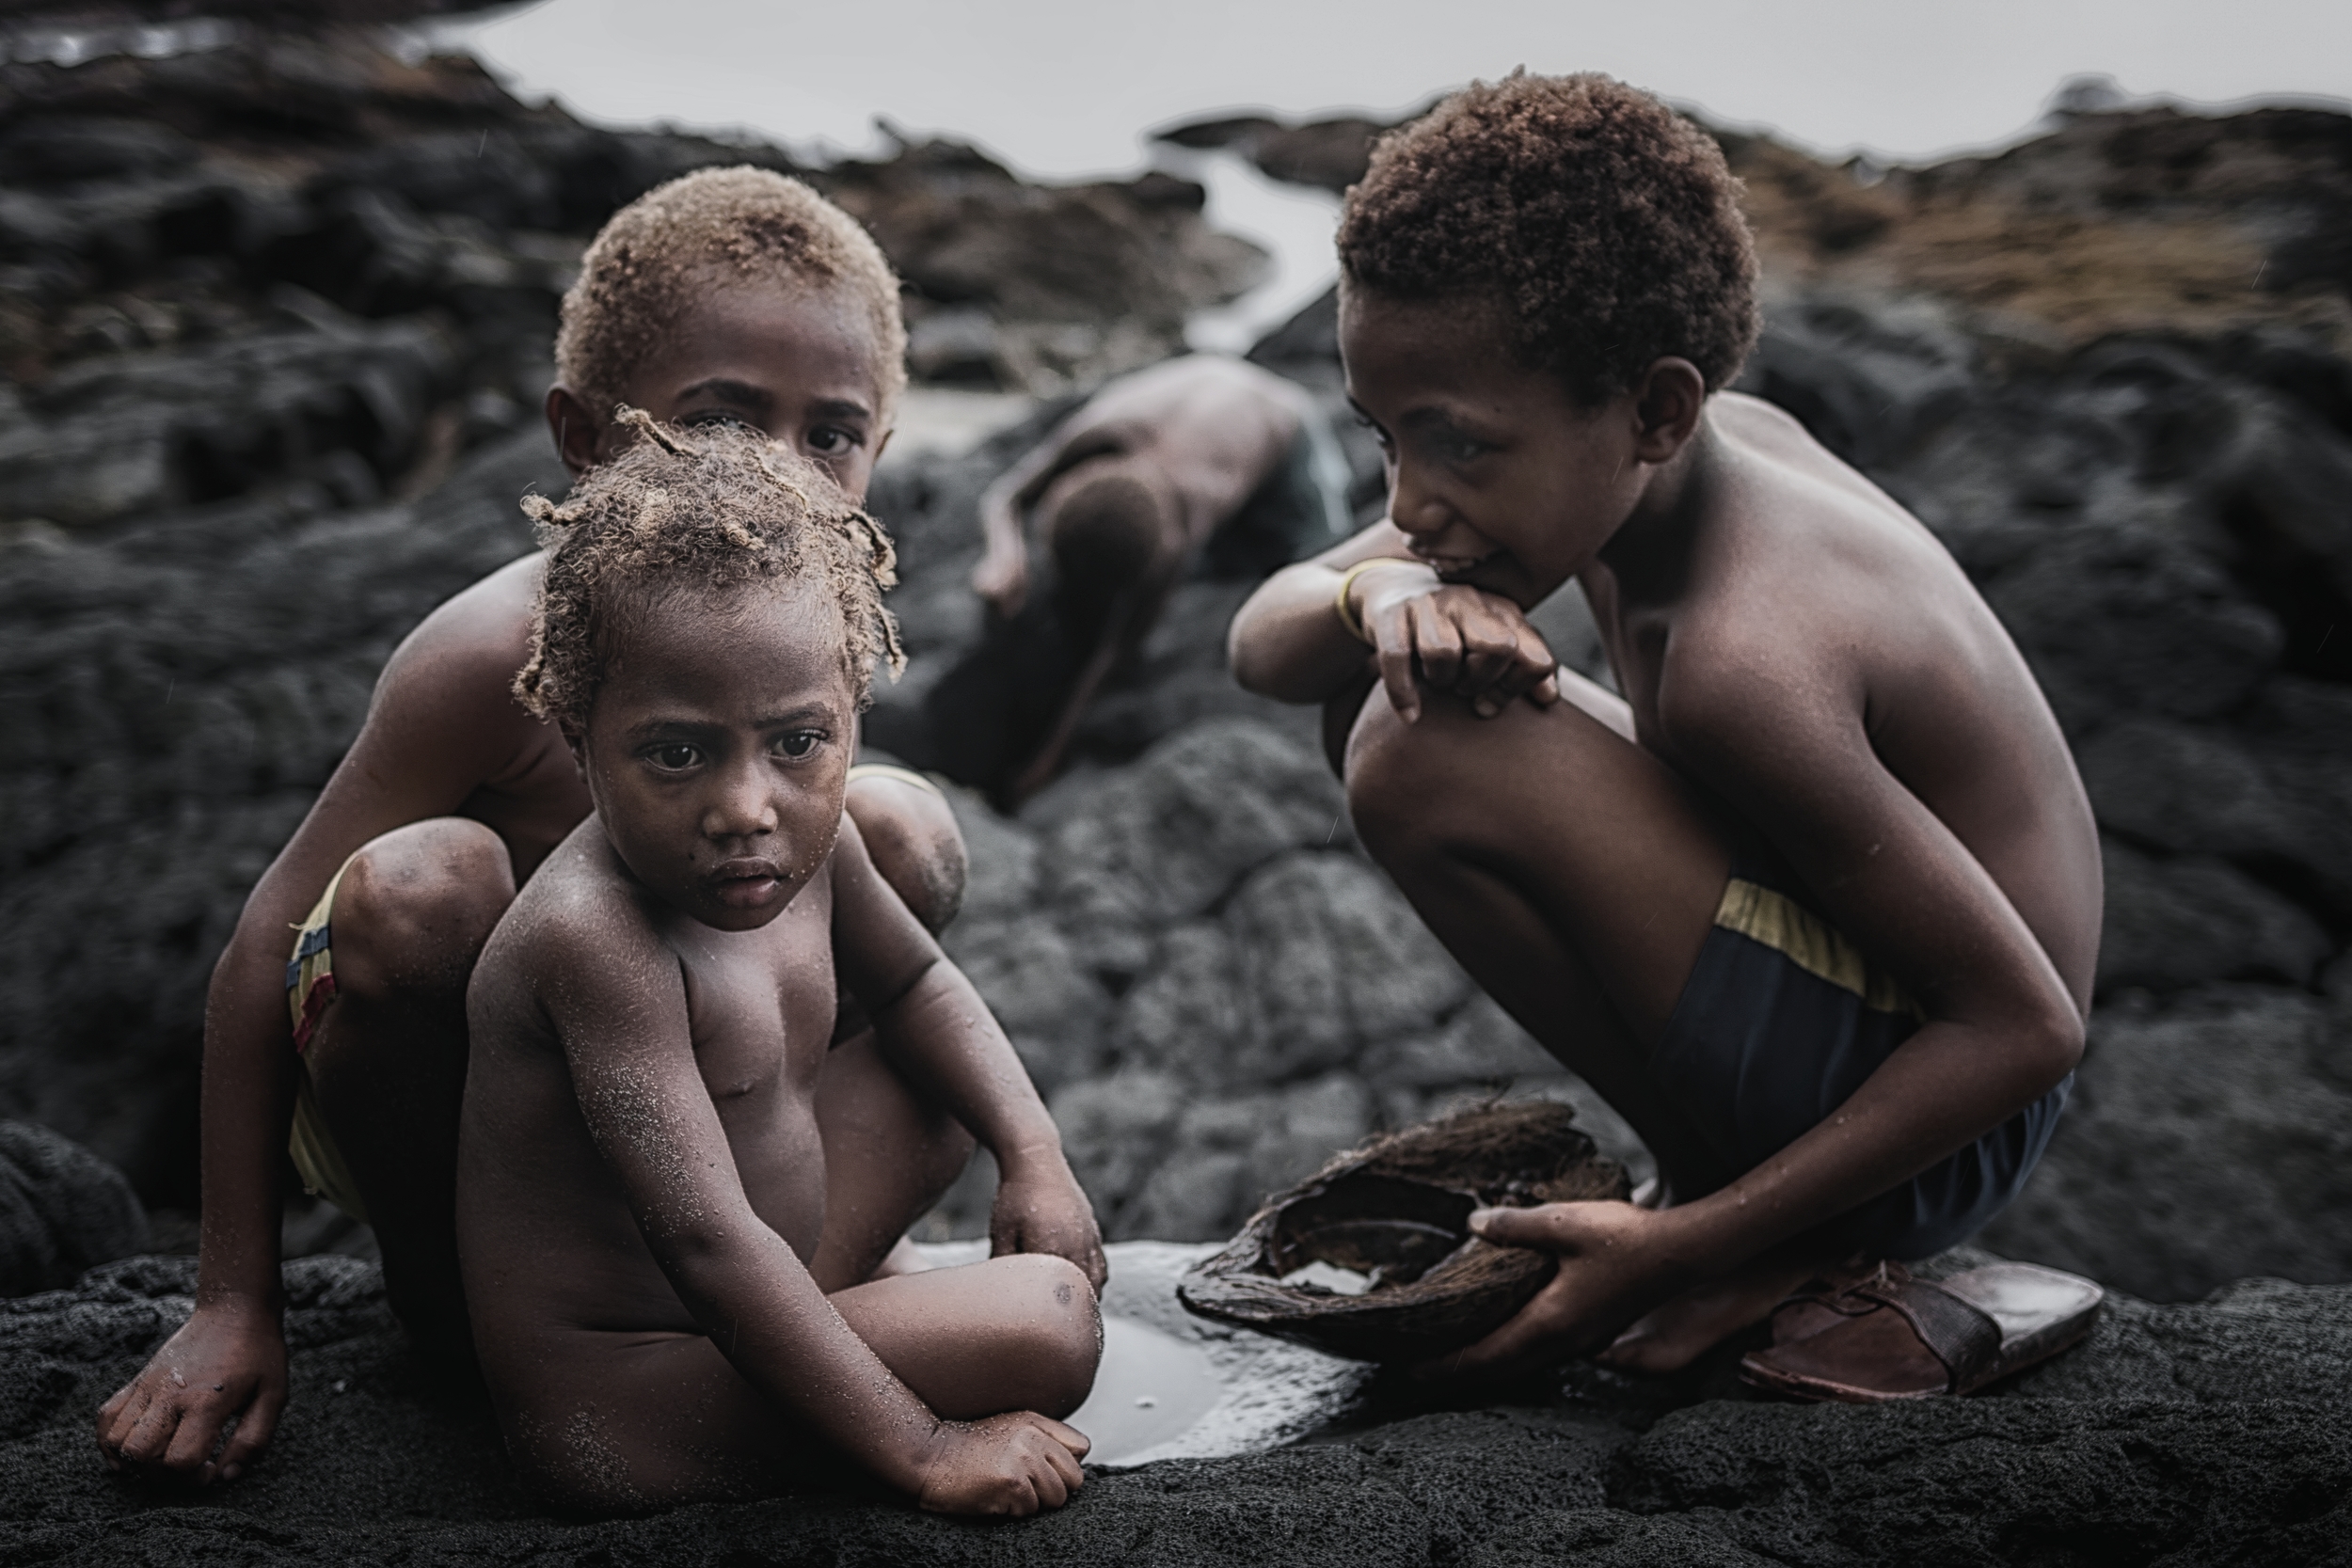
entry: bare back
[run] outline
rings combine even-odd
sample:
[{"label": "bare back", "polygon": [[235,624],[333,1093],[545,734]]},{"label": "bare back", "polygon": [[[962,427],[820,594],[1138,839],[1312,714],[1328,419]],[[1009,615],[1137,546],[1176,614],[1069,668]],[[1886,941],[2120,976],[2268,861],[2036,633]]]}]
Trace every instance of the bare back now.
[{"label": "bare back", "polygon": [[1055,433],[1062,469],[1089,457],[1115,453],[1147,459],[1163,473],[1185,507],[1189,531],[1196,541],[1232,515],[1276,467],[1300,433],[1304,398],[1295,386],[1245,361],[1216,355],[1193,355],[1174,359],[1108,384]]},{"label": "bare back", "polygon": [[[1597,562],[1582,578],[1644,745],[1693,778],[1709,771],[1685,746],[1692,707],[1677,699],[1725,681],[1746,682],[1760,662],[1804,668],[1808,700],[1859,705],[1870,748],[1886,770],[1955,835],[2015,906],[2083,1009],[2089,1003],[2100,926],[2100,863],[2095,825],[2063,736],[2022,655],[1949,555],[1912,515],[1814,441],[1791,417],[1756,399],[1723,393],[1709,405],[1716,452],[1677,592],[1638,598],[1608,563]],[[1724,738],[1732,746],[1770,748],[1775,714],[1759,707],[1748,733]]]}]

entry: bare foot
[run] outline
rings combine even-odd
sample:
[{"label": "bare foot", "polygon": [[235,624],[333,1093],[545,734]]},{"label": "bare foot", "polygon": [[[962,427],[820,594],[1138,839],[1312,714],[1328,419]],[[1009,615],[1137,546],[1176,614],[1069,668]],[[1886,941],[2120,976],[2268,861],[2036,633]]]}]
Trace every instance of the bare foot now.
[{"label": "bare foot", "polygon": [[1728,1337],[1766,1318],[1779,1303],[1822,1270],[1827,1260],[1810,1251],[1780,1248],[1670,1300],[1629,1325],[1597,1359],[1614,1368],[1651,1373],[1676,1372]]}]

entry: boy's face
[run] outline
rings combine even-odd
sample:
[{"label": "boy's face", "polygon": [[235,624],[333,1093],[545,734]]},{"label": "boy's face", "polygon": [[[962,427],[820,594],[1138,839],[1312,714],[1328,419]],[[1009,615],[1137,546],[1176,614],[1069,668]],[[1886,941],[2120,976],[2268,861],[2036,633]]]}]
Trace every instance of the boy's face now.
[{"label": "boy's face", "polygon": [[[889,434],[882,405],[881,352],[864,309],[846,289],[790,289],[771,282],[715,280],[646,357],[619,393],[622,402],[674,426],[725,420],[752,425],[828,468],[848,498],[862,502],[877,458]],[[550,393],[548,413],[565,461],[576,471],[614,455],[627,437],[561,388]]]},{"label": "boy's face", "polygon": [[614,654],[582,735],[571,737],[602,827],[628,869],[655,897],[723,931],[755,929],[778,915],[824,863],[837,833],[854,737],[854,701],[841,657],[843,627],[839,609],[820,583],[755,583],[717,598],[675,593],[644,608]]},{"label": "boy's face", "polygon": [[1388,470],[1391,519],[1409,538],[1412,550],[1448,580],[1471,584],[1532,608],[1585,565],[1630,515],[1645,481],[1638,419],[1628,395],[1594,409],[1579,405],[1553,374],[1525,369],[1512,357],[1488,307],[1474,301],[1406,302],[1351,288],[1343,291],[1339,333],[1351,400],[1380,438]]}]

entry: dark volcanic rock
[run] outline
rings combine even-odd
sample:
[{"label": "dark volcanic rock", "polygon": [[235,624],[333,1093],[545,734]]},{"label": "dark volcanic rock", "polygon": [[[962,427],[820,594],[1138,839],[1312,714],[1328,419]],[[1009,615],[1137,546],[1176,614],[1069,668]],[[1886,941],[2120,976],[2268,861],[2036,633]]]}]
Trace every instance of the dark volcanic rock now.
[{"label": "dark volcanic rock", "polygon": [[2335,947],[2326,929],[2296,904],[2227,863],[2205,856],[2157,860],[2111,839],[2105,842],[2106,915],[2096,976],[2102,991],[2133,986],[2173,990],[2218,979],[2263,978],[2305,985]]},{"label": "dark volcanic rock", "polygon": [[1341,192],[1364,175],[1374,142],[1389,126],[1361,117],[1341,117],[1294,125],[1267,117],[1252,116],[1185,122],[1153,133],[1154,140],[1197,150],[1222,149],[1240,153],[1275,180]]},{"label": "dark volcanic rock", "polygon": [[391,1326],[372,1265],[321,1257],[288,1265],[293,1399],[269,1457],[242,1481],[199,1494],[158,1490],[105,1473],[89,1450],[89,1411],[188,1310],[194,1270],[187,1259],[136,1259],[96,1269],[77,1289],[0,1305],[0,1529],[13,1560],[49,1561],[516,1561],[741,1565],[833,1562],[1229,1564],[1540,1564],[1563,1560],[1632,1563],[2333,1561],[2352,1518],[2352,1303],[2345,1291],[2256,1283],[2177,1307],[2117,1298],[2088,1345],[1984,1398],[1868,1409],[1770,1405],[1741,1390],[1720,1355],[1679,1379],[1634,1384],[1587,1367],[1521,1383],[1508,1404],[1421,1413],[1388,1391],[1327,1436],[1270,1453],[1096,1473],[1067,1510],[1021,1524],[983,1526],[943,1520],[857,1487],[598,1523],[540,1516],[516,1488],[485,1409],[426,1380]]},{"label": "dark volcanic rock", "polygon": [[530,546],[515,500],[527,488],[560,489],[565,478],[538,431],[485,447],[427,500],[351,514],[322,510],[314,495],[162,515],[98,540],[43,533],[17,538],[0,582],[0,723],[9,737],[0,796],[0,1108],[44,1122],[90,1146],[154,1195],[183,1193],[192,1164],[196,1049],[205,981],[250,886],[298,819],[360,722],[377,669],[395,643],[434,604]]},{"label": "dark volcanic rock", "polygon": [[2169,1006],[2112,1006],[2097,1016],[2078,1088],[2041,1168],[2023,1196],[1986,1231],[1986,1241],[2009,1255],[2056,1264],[2157,1300],[2190,1300],[2233,1279],[2258,1273],[2328,1284],[2352,1277],[2352,992],[2335,1003],[2259,988],[2221,988],[2185,995]]},{"label": "dark volcanic rock", "polygon": [[24,1295],[71,1285],[89,1266],[139,1252],[149,1244],[147,1218],[142,1205],[119,1172],[81,1147],[46,1129],[21,1121],[0,1121],[0,1296]]}]

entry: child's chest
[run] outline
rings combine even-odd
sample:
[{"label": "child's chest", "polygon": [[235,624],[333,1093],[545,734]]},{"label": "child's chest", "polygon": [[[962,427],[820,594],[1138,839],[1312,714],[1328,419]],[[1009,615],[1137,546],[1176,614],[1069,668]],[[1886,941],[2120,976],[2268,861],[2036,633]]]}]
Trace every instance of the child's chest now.
[{"label": "child's chest", "polygon": [[741,1116],[757,1117],[811,1095],[833,1032],[836,998],[830,942],[830,909],[820,888],[811,888],[765,928],[749,932],[699,932],[675,942],[685,980],[693,1049],[702,1078],[723,1119],[732,1124]]}]

